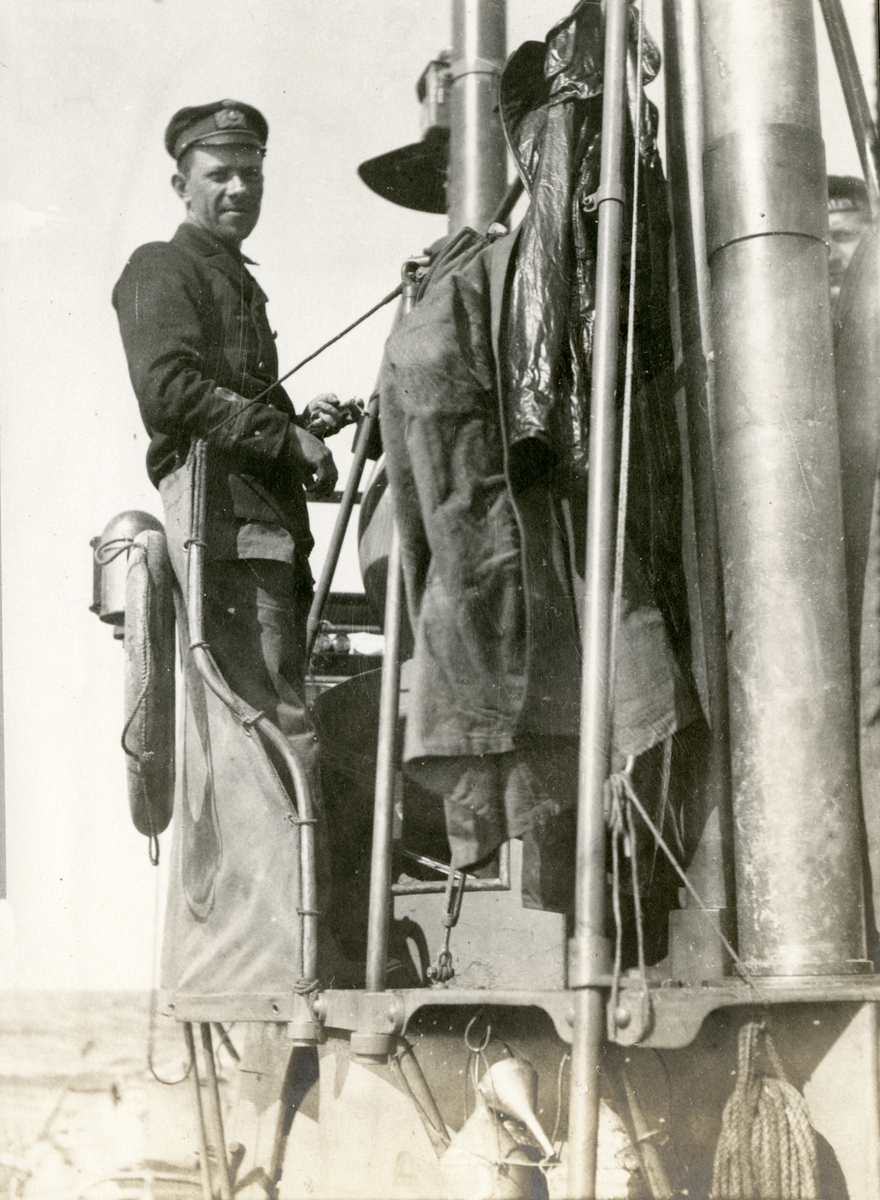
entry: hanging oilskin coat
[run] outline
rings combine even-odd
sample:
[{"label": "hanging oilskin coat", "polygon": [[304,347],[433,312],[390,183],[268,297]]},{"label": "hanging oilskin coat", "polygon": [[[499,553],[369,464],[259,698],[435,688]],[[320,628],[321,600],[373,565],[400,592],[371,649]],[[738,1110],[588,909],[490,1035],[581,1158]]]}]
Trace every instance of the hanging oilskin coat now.
[{"label": "hanging oilskin coat", "polygon": [[[399,321],[388,342],[380,382],[383,437],[402,544],[408,603],[414,634],[404,753],[408,772],[444,795],[454,862],[461,867],[480,860],[508,835],[533,839],[539,860],[542,845],[567,843],[558,836],[575,803],[580,681],[580,633],[596,221],[583,204],[598,182],[601,109],[601,47],[597,4],[583,4],[541,44],[529,43],[510,59],[502,81],[502,111],[516,161],[530,191],[531,205],[519,231],[494,241],[463,230],[431,265],[414,309]],[[636,357],[636,406],[631,515],[628,525],[614,698],[615,756],[639,755],[685,723],[694,710],[672,648],[686,649],[687,626],[679,561],[680,479],[674,410],[661,385],[671,357],[663,288],[651,250],[666,234],[644,231],[637,260],[647,299],[638,306],[637,330],[644,345]],[[642,172],[662,184],[652,139],[643,144]],[[535,878],[549,876],[539,861]]]}]

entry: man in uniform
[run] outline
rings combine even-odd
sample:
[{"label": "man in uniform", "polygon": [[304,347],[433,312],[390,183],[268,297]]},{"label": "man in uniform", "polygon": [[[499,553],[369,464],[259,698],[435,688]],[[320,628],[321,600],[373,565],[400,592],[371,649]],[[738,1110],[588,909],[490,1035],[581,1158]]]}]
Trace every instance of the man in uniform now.
[{"label": "man in uniform", "polygon": [[176,112],[166,130],[165,145],[177,165],[171,183],[186,208],[185,219],[170,241],[146,244],[133,253],[112,293],[133,385],[150,439],[147,473],[162,493],[171,561],[185,591],[186,540],[190,535],[189,451],[198,438],[207,442],[204,635],[227,682],[239,696],[272,719],[291,742],[317,788],[315,736],[304,705],[305,625],[314,585],[307,560],[313,544],[305,499],[332,491],[338,475],[330,451],[309,429],[331,434],[345,422],[335,396],[318,396],[299,417],[278,379],[277,351],[265,310],[266,296],[250,273],[240,247],[257,223],[261,206],[267,122],[257,109],[231,99]]}]

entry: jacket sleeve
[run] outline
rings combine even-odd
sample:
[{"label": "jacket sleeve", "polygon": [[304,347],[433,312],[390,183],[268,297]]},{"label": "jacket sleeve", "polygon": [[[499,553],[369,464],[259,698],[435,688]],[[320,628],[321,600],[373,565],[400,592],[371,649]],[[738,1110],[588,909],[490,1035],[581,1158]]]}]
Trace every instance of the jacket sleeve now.
[{"label": "jacket sleeve", "polygon": [[[251,402],[210,376],[211,349],[208,343],[211,320],[207,308],[212,299],[196,268],[168,244],[156,243],[142,247],[133,254],[112,294],[131,379],[145,425],[150,435],[163,434],[184,445],[199,437],[209,439],[211,444],[234,453],[244,467],[284,457],[293,449],[291,422],[298,423],[287,395],[280,387],[273,390],[286,404],[287,412],[262,401]],[[246,376],[237,385],[258,395],[265,382]]]}]

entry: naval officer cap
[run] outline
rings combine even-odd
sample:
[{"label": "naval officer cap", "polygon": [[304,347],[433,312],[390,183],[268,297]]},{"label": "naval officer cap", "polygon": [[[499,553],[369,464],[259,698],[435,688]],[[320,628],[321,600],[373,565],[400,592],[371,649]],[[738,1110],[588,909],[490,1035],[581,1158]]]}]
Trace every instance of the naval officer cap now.
[{"label": "naval officer cap", "polygon": [[253,146],[264,152],[268,133],[268,125],[262,114],[254,107],[231,99],[225,99],[214,103],[181,109],[171,119],[165,133],[165,144],[169,153],[177,161],[191,146],[229,144]]}]

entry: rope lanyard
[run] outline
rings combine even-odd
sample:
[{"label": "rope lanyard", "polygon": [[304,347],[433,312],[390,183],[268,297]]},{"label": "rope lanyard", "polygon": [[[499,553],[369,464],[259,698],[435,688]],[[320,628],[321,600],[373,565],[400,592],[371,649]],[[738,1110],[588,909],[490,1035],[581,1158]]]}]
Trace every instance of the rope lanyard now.
[{"label": "rope lanyard", "polygon": [[625,793],[628,802],[632,804],[641,817],[656,843],[665,855],[684,886],[706,917],[733,961],[743,979],[760,999],[761,993],[755,981],[725,935],[711,911],[696,891],[687,875],[681,867],[659,830],[650,817],[632,785],[631,774],[635,759],[632,757],[627,760],[626,769],[613,775],[609,781],[609,786],[613,786],[612,780],[617,781]]}]

